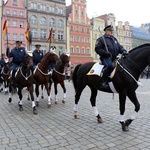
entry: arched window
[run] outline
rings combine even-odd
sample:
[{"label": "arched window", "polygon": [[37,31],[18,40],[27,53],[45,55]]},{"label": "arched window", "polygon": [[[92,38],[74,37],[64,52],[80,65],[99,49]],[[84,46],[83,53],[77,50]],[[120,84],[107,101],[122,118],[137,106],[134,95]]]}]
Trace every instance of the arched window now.
[{"label": "arched window", "polygon": [[41,25],[46,25],[46,18],[45,17],[41,17],[40,22]]},{"label": "arched window", "polygon": [[63,20],[59,19],[58,22],[58,27],[62,28],[63,26],[64,28]]},{"label": "arched window", "polygon": [[51,26],[55,26],[55,20],[52,18],[50,18],[49,26],[50,25]]},{"label": "arched window", "polygon": [[37,24],[37,17],[35,16],[31,16],[30,23],[33,24]]}]

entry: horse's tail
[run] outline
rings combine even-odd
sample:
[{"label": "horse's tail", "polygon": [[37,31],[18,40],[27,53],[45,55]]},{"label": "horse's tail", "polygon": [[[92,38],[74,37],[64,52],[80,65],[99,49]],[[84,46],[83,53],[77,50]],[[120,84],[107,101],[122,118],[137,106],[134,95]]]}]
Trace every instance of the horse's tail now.
[{"label": "horse's tail", "polygon": [[76,91],[77,83],[77,73],[81,65],[82,64],[78,64],[75,68],[73,72],[72,79],[75,91]]}]

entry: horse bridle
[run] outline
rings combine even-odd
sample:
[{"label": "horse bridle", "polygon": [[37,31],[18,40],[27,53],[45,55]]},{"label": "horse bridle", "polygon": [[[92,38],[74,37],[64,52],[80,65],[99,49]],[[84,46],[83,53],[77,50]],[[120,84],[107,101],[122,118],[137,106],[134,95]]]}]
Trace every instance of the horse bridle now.
[{"label": "horse bridle", "polygon": [[19,68],[21,75],[26,79],[24,80],[28,80],[32,75],[32,71],[30,69],[30,74],[27,76],[24,75],[22,71],[23,70],[21,65]]}]

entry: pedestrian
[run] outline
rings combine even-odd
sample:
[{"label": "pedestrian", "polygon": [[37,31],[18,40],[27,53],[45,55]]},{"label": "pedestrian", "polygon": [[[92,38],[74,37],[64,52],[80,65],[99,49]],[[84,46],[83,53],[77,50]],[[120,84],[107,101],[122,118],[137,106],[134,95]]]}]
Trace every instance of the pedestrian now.
[{"label": "pedestrian", "polygon": [[105,34],[98,38],[95,45],[95,50],[98,55],[99,53],[100,59],[101,61],[104,66],[103,72],[102,79],[101,87],[103,88],[107,88],[108,87],[107,82],[108,77],[112,71],[113,69],[113,61],[117,58],[118,54],[123,54],[123,56],[127,55],[127,52],[123,47],[113,35],[113,26],[111,25],[109,25],[104,28]]},{"label": "pedestrian", "polygon": [[12,60],[13,64],[12,71],[12,78],[14,81],[15,73],[17,68],[23,61],[25,57],[26,53],[25,48],[20,46],[22,45],[22,41],[16,41],[16,45],[15,48],[13,48],[10,52],[8,47],[7,49],[6,52],[7,57],[10,58],[12,57],[13,59]]}]

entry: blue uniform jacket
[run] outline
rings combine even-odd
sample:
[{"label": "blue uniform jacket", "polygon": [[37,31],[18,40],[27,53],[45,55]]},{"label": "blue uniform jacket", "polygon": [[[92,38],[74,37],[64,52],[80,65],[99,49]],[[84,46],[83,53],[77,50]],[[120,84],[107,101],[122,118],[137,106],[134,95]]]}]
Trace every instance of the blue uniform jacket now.
[{"label": "blue uniform jacket", "polygon": [[19,47],[21,48],[15,48],[11,50],[9,54],[6,55],[9,57],[13,57],[13,60],[12,60],[14,64],[19,65],[22,63],[26,54],[25,48],[23,47]]},{"label": "blue uniform jacket", "polygon": [[[107,48],[108,46],[108,50],[112,55],[112,59],[116,59],[116,57],[119,53],[122,54],[124,50],[125,51],[127,51],[123,48],[124,47],[120,45],[117,39],[113,36],[110,37],[110,36],[105,35],[103,36],[106,42]],[[103,38],[102,37],[102,36],[98,38],[96,42],[95,49],[96,53],[100,55],[100,57],[105,57],[105,53],[107,52],[104,42]]]},{"label": "blue uniform jacket", "polygon": [[43,57],[43,52],[41,50],[37,51],[39,50],[34,50],[33,53],[33,61],[34,65],[36,65],[40,62]]}]

